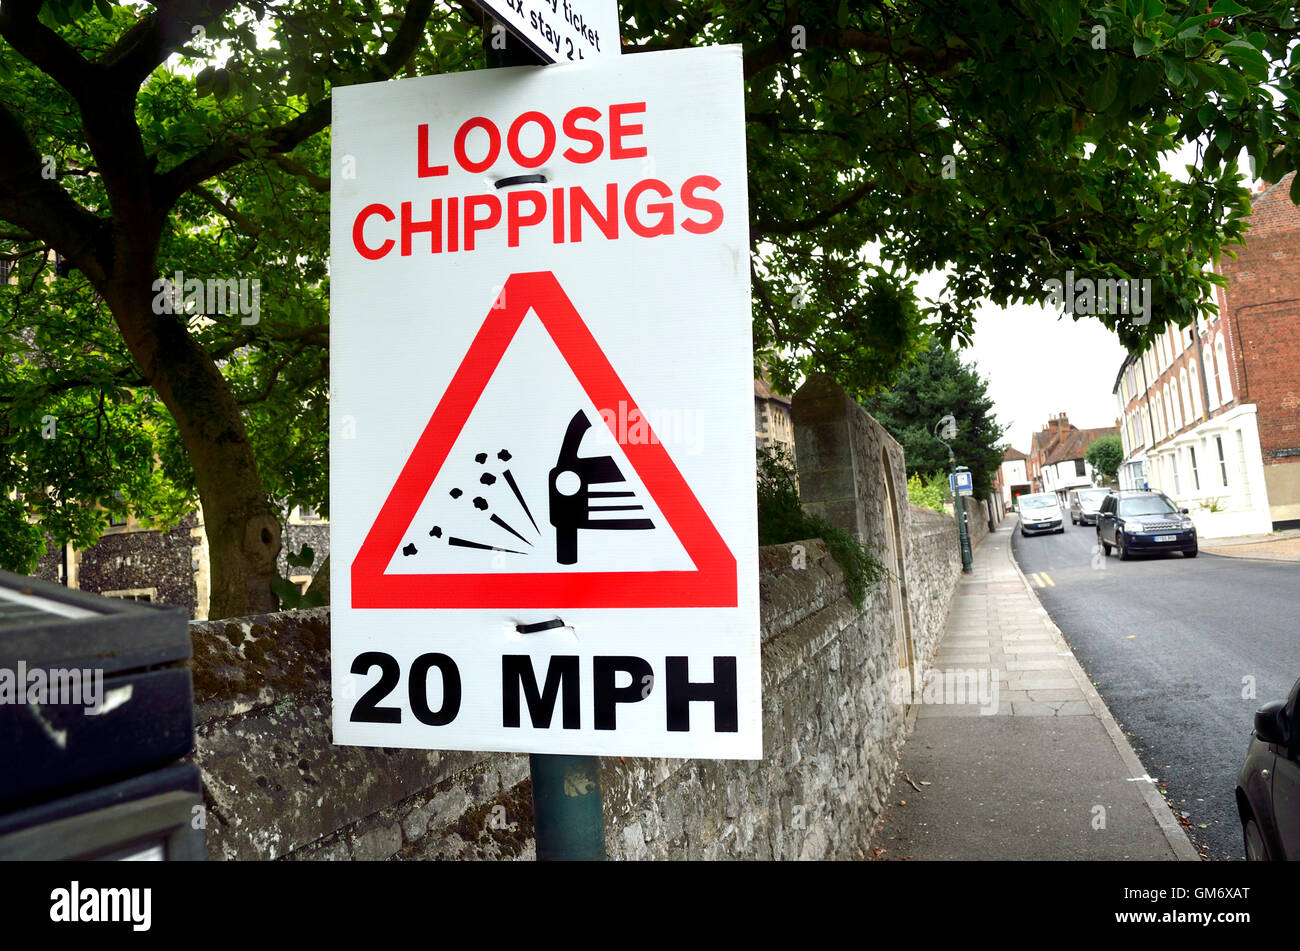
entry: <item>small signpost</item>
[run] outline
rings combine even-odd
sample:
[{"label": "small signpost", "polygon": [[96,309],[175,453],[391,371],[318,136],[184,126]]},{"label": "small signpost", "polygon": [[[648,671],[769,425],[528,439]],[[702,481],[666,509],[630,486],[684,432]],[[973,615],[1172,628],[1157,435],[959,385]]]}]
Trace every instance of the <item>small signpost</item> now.
[{"label": "small signpost", "polygon": [[619,55],[621,43],[617,4],[611,0],[476,0],[477,4],[508,29],[545,63],[574,63],[589,62],[605,57]]},{"label": "small signpost", "polygon": [[[756,758],[762,754],[747,193],[740,47],[719,47],[606,58],[606,38],[619,36],[578,4],[559,1],[562,23],[593,47],[568,65],[483,71],[340,88],[333,99],[331,449],[332,548],[340,563],[331,590],[335,742],[355,745],[529,752],[534,754],[534,785],[578,799],[595,788],[594,840],[600,839],[597,755]],[[566,802],[537,788],[539,858],[547,851]],[[486,5],[501,19],[552,8],[549,0]]]}]

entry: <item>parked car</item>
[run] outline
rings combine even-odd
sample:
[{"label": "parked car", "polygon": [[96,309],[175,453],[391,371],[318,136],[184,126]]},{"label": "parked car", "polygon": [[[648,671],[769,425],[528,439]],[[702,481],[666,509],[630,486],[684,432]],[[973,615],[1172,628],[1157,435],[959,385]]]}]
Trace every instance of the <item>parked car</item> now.
[{"label": "parked car", "polygon": [[1059,500],[1054,492],[1021,495],[1018,500],[1020,521],[1020,531],[1022,535],[1064,532],[1064,517]]},{"label": "parked car", "polygon": [[1246,757],[1237,779],[1236,796],[1247,860],[1300,861],[1300,679],[1291,690],[1288,699],[1266,703],[1254,714],[1254,728]]},{"label": "parked car", "polygon": [[1072,523],[1078,525],[1096,524],[1097,515],[1104,500],[1110,491],[1103,488],[1084,488],[1070,490],[1068,496],[1071,519]]},{"label": "parked car", "polygon": [[1161,492],[1136,490],[1111,490],[1103,501],[1096,520],[1098,542],[1107,556],[1114,547],[1122,561],[1136,554],[1175,551],[1182,552],[1185,557],[1194,558],[1199,553],[1196,528],[1187,514],[1189,510],[1180,508]]}]

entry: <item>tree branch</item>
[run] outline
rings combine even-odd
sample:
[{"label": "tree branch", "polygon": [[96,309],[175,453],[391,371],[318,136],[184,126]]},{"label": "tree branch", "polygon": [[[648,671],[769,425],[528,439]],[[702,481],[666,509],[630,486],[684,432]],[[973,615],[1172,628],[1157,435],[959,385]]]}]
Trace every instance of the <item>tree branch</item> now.
[{"label": "tree branch", "polygon": [[[815,47],[833,50],[884,54],[893,59],[899,59],[925,72],[941,75],[948,73],[962,61],[971,57],[971,50],[962,48],[954,49],[944,46],[933,49],[910,43],[895,47],[888,37],[855,29],[807,30],[804,40],[807,48]],[[780,35],[771,42],[747,52],[744,56],[744,76],[748,79],[780,63],[789,61],[797,51],[790,35]]]},{"label": "tree branch", "polygon": [[99,70],[81,56],[79,52],[37,19],[44,0],[6,0],[0,7],[0,35],[19,53],[65,88],[75,98],[80,98],[100,84]]},{"label": "tree branch", "polygon": [[96,61],[114,76],[116,82],[136,88],[171,54],[193,37],[193,26],[204,26],[218,20],[237,4],[238,0],[181,0],[181,2],[157,5],[155,11],[139,21],[122,35],[115,44]]},{"label": "tree branch", "polygon": [[818,229],[828,224],[832,218],[849,210],[877,186],[874,181],[866,181],[831,206],[808,218],[803,219],[754,221],[751,226],[751,242],[765,237],[789,235]]},{"label": "tree branch", "polygon": [[93,280],[103,280],[105,273],[99,255],[107,239],[105,223],[79,205],[53,179],[47,179],[41,174],[42,160],[33,147],[25,130],[11,111],[0,103],[0,219],[18,226],[54,246],[75,266]]},{"label": "tree branch", "polygon": [[[161,207],[169,208],[185,192],[195,185],[248,160],[250,146],[247,139],[231,134],[155,178],[154,194]],[[432,10],[434,0],[411,0],[400,25],[386,49],[373,66],[347,78],[353,83],[380,81],[388,79],[404,67],[417,48]],[[272,141],[267,153],[286,153],[327,126],[331,117],[332,100],[327,96],[293,119],[258,136]],[[346,84],[336,80],[335,85]]]}]

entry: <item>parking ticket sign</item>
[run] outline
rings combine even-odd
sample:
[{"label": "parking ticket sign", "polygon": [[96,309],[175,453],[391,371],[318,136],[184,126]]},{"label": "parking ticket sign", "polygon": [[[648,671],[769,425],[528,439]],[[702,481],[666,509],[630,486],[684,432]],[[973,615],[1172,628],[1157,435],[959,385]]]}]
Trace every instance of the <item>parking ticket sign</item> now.
[{"label": "parking ticket sign", "polygon": [[331,517],[334,734],[337,743],[393,747],[716,758],[757,758],[762,754],[748,218],[740,47],[716,47],[603,59],[578,66],[521,67],[338,88],[334,95],[331,284]]}]

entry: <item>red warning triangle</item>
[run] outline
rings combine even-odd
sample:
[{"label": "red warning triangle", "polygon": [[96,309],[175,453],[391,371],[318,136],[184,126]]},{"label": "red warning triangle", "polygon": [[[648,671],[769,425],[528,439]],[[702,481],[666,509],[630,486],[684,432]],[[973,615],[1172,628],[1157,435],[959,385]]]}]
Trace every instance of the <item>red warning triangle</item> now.
[{"label": "red warning triangle", "polygon": [[737,607],[737,561],[657,437],[619,445],[697,569],[693,571],[661,571],[399,574],[385,573],[391,560],[485,388],[530,309],[536,314],[594,406],[615,406],[624,401],[631,411],[636,404],[551,271],[511,274],[501,293],[506,306],[491,309],[396,481],[351,566],[353,608],[498,608],[511,609]]}]

